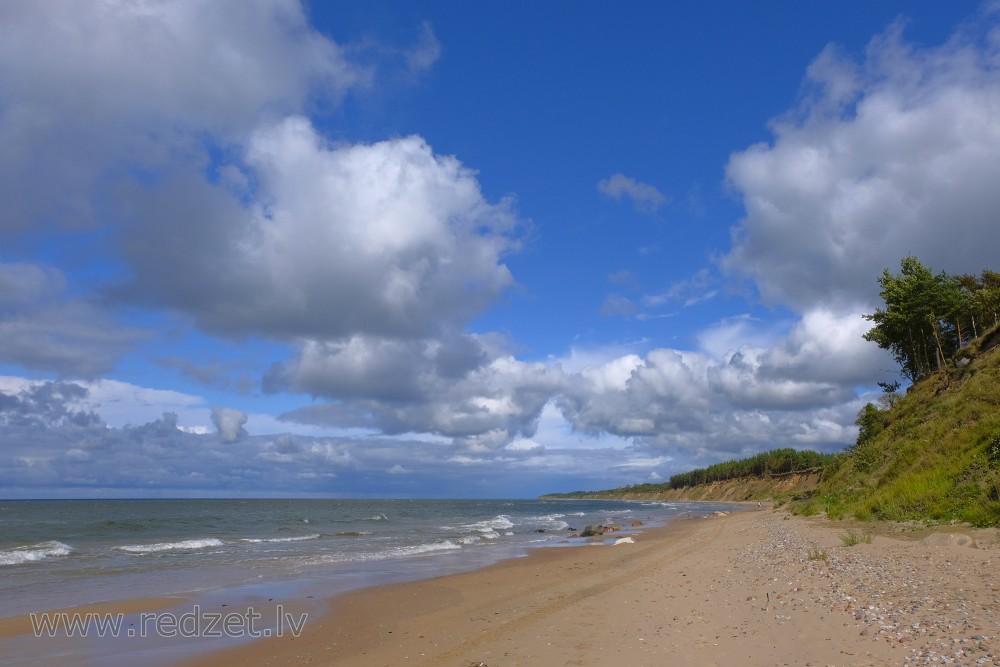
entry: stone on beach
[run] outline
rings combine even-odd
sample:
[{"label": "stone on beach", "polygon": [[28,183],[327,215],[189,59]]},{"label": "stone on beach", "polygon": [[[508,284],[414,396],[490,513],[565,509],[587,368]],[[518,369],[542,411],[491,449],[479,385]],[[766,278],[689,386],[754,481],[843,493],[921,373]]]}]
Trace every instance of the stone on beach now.
[{"label": "stone on beach", "polygon": [[935,533],[921,539],[921,544],[928,546],[962,546],[972,548],[978,548],[978,545],[974,539],[968,535],[963,534],[943,533]]}]

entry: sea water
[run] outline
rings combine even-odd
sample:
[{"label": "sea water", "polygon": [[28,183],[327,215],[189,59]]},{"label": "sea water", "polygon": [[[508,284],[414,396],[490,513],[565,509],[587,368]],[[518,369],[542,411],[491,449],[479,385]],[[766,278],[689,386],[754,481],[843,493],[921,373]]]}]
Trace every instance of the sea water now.
[{"label": "sea water", "polygon": [[623,530],[615,538],[667,523],[672,518],[734,508],[725,504],[565,500],[498,500],[186,499],[144,500],[32,500],[0,501],[0,617],[126,598],[178,596],[215,605],[224,600],[320,598],[357,587],[417,579],[479,568],[502,559],[525,555],[531,548],[582,545],[589,541],[571,536],[589,524],[618,524]]}]

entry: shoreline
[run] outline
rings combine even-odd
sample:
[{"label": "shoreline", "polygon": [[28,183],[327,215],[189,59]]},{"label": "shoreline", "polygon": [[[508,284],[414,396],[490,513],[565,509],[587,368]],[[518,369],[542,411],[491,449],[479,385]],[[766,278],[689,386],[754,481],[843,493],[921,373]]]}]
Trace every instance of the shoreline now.
[{"label": "shoreline", "polygon": [[[537,548],[520,557],[506,559],[476,570],[407,582],[357,589],[326,599],[327,613],[309,623],[302,636],[264,639],[177,663],[175,667],[208,667],[212,665],[302,664],[319,660],[319,664],[358,666],[407,663],[432,665],[451,664],[468,665],[477,660],[460,661],[457,654],[481,643],[494,624],[509,630],[512,622],[521,628],[549,610],[545,602],[558,599],[556,606],[563,607],[566,600],[598,595],[613,586],[623,576],[634,577],[634,565],[641,561],[643,569],[660,557],[652,551],[662,542],[678,543],[695,535],[707,516],[673,519],[668,525],[650,528],[620,544],[597,542],[584,546]],[[597,568],[604,573],[600,581],[587,584],[579,591],[580,581],[567,573]],[[467,634],[459,630],[468,614],[477,631]],[[698,541],[681,549],[688,554],[704,544]],[[637,552],[634,548],[641,543],[646,547]]]},{"label": "shoreline", "polygon": [[[766,509],[680,519],[641,532],[630,542],[563,548],[543,548],[472,571],[353,590],[325,598],[320,588],[312,595],[282,603],[305,620],[300,634],[184,647],[161,643],[160,661],[178,667],[208,667],[214,665],[330,665],[352,667],[375,665],[611,665],[878,665],[949,664],[1000,666],[1000,592],[992,580],[1000,558],[996,531],[973,531],[973,539],[939,532],[921,540],[908,535],[878,536],[849,547],[843,537],[857,526]],[[104,603],[101,609],[143,611],[179,601],[146,599]],[[72,656],[56,664],[78,664],[84,656]],[[268,603],[257,600],[255,609],[265,612]],[[13,640],[49,641],[22,635]]]},{"label": "shoreline", "polygon": [[985,541],[976,549],[940,533],[925,541],[876,535],[871,542],[847,546],[843,538],[852,526],[767,510],[679,520],[636,536],[636,542],[610,546],[542,550],[471,572],[350,592],[327,601],[327,614],[311,621],[301,636],[268,639],[183,661],[176,667],[208,667],[212,665],[334,665],[341,667],[380,665],[597,665],[845,665],[858,666],[927,664],[1000,665],[1000,626],[993,614],[998,595],[991,580],[998,554],[996,543]]},{"label": "shoreline", "polygon": [[[163,588],[144,586],[122,587],[120,580],[105,588],[102,581],[90,587],[95,594],[81,600],[79,577],[71,594],[51,595],[61,587],[58,569],[44,596],[22,600],[0,619],[0,654],[4,665],[31,665],[42,659],[67,664],[130,664],[124,656],[130,655],[145,664],[164,666],[211,651],[245,644],[299,625],[298,618],[304,613],[314,619],[324,616],[329,600],[356,589],[425,579],[481,569],[502,560],[518,559],[539,550],[577,548],[591,540],[558,533],[569,525],[561,522],[563,528],[525,531],[523,524],[517,538],[488,541],[481,547],[429,550],[423,555],[407,558],[377,559],[367,565],[350,559],[332,568],[304,568],[302,572],[278,571],[279,577],[269,577],[267,571],[252,580],[237,572],[243,567],[235,562],[232,570],[218,570],[220,585],[179,587],[181,568],[168,569],[172,584]],[[561,510],[580,518],[582,527],[604,514],[603,524],[619,523],[622,531],[595,538],[609,543],[672,520],[628,503],[617,512]],[[546,526],[555,522],[559,510],[546,506],[513,513],[513,521]],[[467,544],[452,535],[467,528],[474,536],[501,520],[508,525],[505,515],[468,524],[445,520],[446,535],[457,544]],[[715,510],[734,510],[733,504],[697,503],[684,508],[682,515],[698,515]],[[219,633],[220,619],[234,622],[232,628]],[[628,518],[642,518],[642,528],[630,527]],[[363,516],[382,513],[366,507]],[[313,559],[322,559],[324,554],[313,549]],[[423,538],[423,542],[442,539],[434,535]],[[500,506],[486,510],[504,512]],[[544,538],[533,533],[549,533]]]}]

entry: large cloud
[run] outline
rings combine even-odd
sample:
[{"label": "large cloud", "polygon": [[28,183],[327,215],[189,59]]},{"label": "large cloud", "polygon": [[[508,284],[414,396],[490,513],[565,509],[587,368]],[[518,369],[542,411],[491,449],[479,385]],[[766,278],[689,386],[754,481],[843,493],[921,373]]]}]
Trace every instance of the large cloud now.
[{"label": "large cloud", "polygon": [[140,2],[111,1],[96,4],[68,2],[41,3],[15,0],[0,5],[0,195],[5,203],[0,232],[23,228],[43,216],[76,225],[95,221],[99,214],[94,196],[100,183],[124,165],[151,167],[200,151],[200,137],[207,135],[224,144],[239,141],[262,120],[296,112],[312,100],[336,99],[348,89],[368,82],[372,72],[349,64],[339,46],[310,27],[301,4],[295,0]]},{"label": "large cloud", "polygon": [[[284,415],[286,420],[340,426],[368,426],[385,433],[427,433],[445,436],[469,451],[480,454],[498,451],[519,436],[530,437],[535,433],[542,410],[551,398],[563,389],[567,380],[560,370],[541,363],[522,362],[474,339],[464,341],[473,350],[480,347],[473,363],[464,363],[447,371],[442,366],[437,344],[416,349],[406,346],[378,346],[376,354],[354,351],[343,358],[344,350],[312,347],[285,369],[286,380],[300,391],[324,389],[323,394],[343,401],[304,408]],[[378,370],[372,377],[362,376],[361,368]]]},{"label": "large cloud", "polygon": [[727,170],[728,180],[743,198],[747,215],[734,231],[734,246],[722,263],[729,270],[752,278],[764,299],[804,310],[818,304],[870,306],[877,298],[876,276],[886,267],[895,268],[902,257],[912,253],[935,268],[953,272],[976,272],[996,262],[995,248],[984,240],[994,238],[1000,201],[1000,123],[1000,43],[989,36],[996,26],[995,16],[979,16],[980,23],[959,31],[946,45],[920,49],[905,43],[902,24],[894,25],[870,43],[863,60],[857,63],[830,46],[809,68],[806,92],[801,105],[773,123],[774,140],[732,155]]},{"label": "large cloud", "polygon": [[857,314],[841,316],[822,309],[809,313],[783,333],[766,326],[756,327],[746,318],[726,319],[706,334],[701,351],[653,349],[644,356],[624,355],[584,367],[567,380],[557,402],[564,416],[576,430],[592,434],[608,433],[628,438],[659,451],[670,451],[677,459],[697,463],[779,447],[810,447],[834,452],[855,438],[854,418],[861,404],[854,388],[891,375],[892,362],[885,353],[860,338],[866,322]]},{"label": "large cloud", "polygon": [[[507,201],[492,205],[483,198],[473,173],[453,158],[435,155],[424,141],[414,136],[367,145],[329,146],[303,117],[292,117],[257,131],[249,141],[243,165],[255,187],[235,194],[192,178],[181,178],[152,192],[133,191],[136,225],[124,236],[124,250],[137,275],[128,292],[133,298],[190,312],[210,331],[240,334],[255,333],[281,338],[343,339],[357,334],[396,337],[431,336],[460,328],[513,281],[500,256],[511,248],[518,221]],[[193,249],[187,239],[201,237],[201,243]]]},{"label": "large cloud", "polygon": [[[76,276],[33,261],[0,264],[0,335],[3,339],[0,361],[67,376],[95,376],[109,372],[141,334],[117,321],[97,294],[111,267],[121,266],[115,249],[104,244],[129,210],[120,205],[122,184],[136,179],[148,183],[172,180],[179,172],[200,182],[213,153],[223,154],[244,142],[256,126],[308,108],[335,102],[349,89],[370,83],[374,65],[359,67],[346,60],[342,47],[312,29],[298,0],[131,2],[114,0],[95,4],[14,0],[0,4],[0,198],[5,203],[0,218],[0,239],[23,233],[44,235],[46,255],[58,256],[70,244]],[[4,243],[2,261],[16,259],[25,246]],[[428,26],[423,41],[427,49],[435,42]],[[98,226],[105,231],[84,236]]]}]

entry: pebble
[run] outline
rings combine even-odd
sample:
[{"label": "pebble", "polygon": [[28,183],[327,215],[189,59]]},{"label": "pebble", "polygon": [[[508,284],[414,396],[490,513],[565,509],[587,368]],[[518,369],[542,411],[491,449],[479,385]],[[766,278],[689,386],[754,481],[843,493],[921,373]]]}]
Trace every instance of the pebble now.
[{"label": "pebble", "polygon": [[[899,539],[880,539],[878,545],[830,546],[830,530],[801,521],[774,521],[772,516],[751,517],[740,529],[765,538],[751,541],[754,546],[734,557],[733,568],[752,566],[761,570],[774,584],[769,597],[782,614],[808,613],[811,605],[817,611],[843,613],[845,621],[857,624],[864,641],[888,642],[907,652],[902,663],[908,665],[946,664],[951,665],[979,665],[1000,667],[1000,626],[993,615],[999,599],[988,583],[995,579],[996,544],[983,544],[965,554]],[[809,553],[825,552],[826,559],[809,559]]]}]

